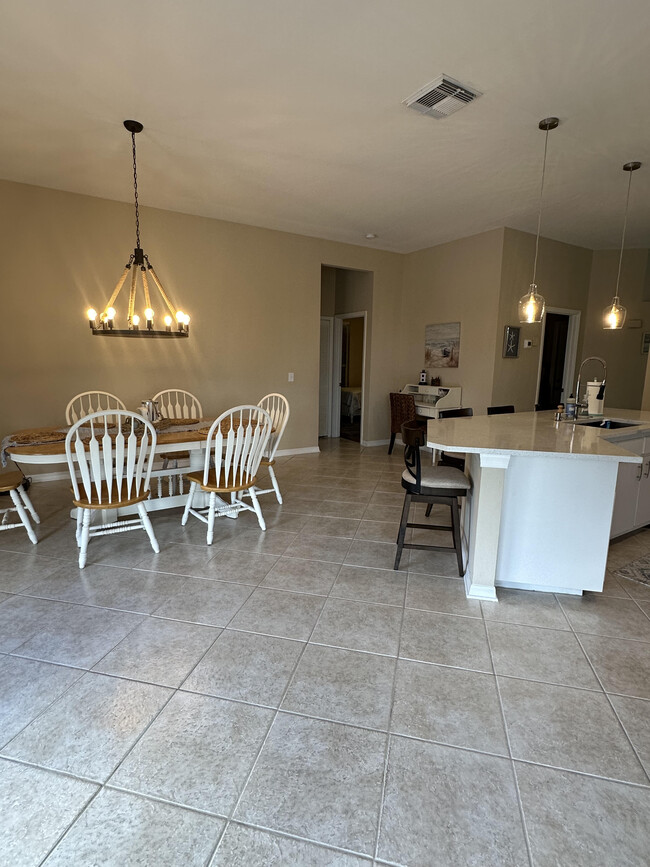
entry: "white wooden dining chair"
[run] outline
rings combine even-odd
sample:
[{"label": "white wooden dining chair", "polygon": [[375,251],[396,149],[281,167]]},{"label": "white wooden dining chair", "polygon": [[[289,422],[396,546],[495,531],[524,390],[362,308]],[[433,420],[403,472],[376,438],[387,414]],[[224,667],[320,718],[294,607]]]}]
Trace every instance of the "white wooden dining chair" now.
[{"label": "white wooden dining chair", "polygon": [[[259,406],[242,405],[222,413],[211,426],[207,437],[204,470],[187,474],[191,485],[181,524],[186,525],[190,513],[207,524],[207,545],[212,544],[215,518],[227,515],[233,517],[244,509],[255,512],[261,529],[265,531],[266,527],[255,489],[258,469],[271,432],[272,422],[269,413]],[[200,509],[193,507],[194,496],[198,488],[209,494],[208,506]],[[251,504],[245,503],[242,498],[244,491],[251,497]]]},{"label": "white wooden dining chair", "polygon": [[[40,519],[23,487],[23,476],[21,472],[14,471],[0,474],[0,493],[7,493],[13,505],[5,507],[0,506],[0,531],[24,526],[31,542],[36,545],[38,540],[31,525],[27,512],[29,512],[35,522],[40,524]],[[11,511],[16,511],[19,520],[11,520]]]},{"label": "white wooden dining chair", "polygon": [[153,400],[158,402],[159,406],[159,410],[163,418],[176,419],[199,419],[203,417],[203,412],[201,404],[197,397],[188,391],[180,389],[165,389],[154,395]]},{"label": "white wooden dining chair", "polygon": [[282,504],[282,498],[274,469],[275,456],[289,417],[290,412],[288,400],[282,395],[278,393],[270,393],[261,399],[258,405],[267,411],[271,417],[273,429],[266,449],[260,465],[268,470],[272,487],[265,489],[256,489],[257,495],[275,492],[278,503]]},{"label": "white wooden dining chair", "polygon": [[77,395],[70,400],[66,408],[65,415],[67,424],[73,424],[82,418],[91,414],[111,409],[125,410],[126,406],[118,397],[110,393],[103,391],[87,391]]},{"label": "white wooden dining chair", "polygon": [[[109,409],[83,417],[73,424],[66,436],[65,450],[73,488],[73,503],[77,510],[77,544],[79,548],[79,567],[84,569],[89,539],[96,536],[117,534],[135,529],[145,529],[155,553],[160,551],[145,505],[150,493],[149,484],[156,441],[156,431],[151,423],[135,412]],[[136,506],[138,517],[122,519],[91,526],[91,517],[95,511],[105,512],[128,506]]]},{"label": "white wooden dining chair", "polygon": [[[203,410],[200,402],[197,397],[188,391],[180,389],[165,389],[154,395],[153,400],[158,402],[158,408],[163,418],[170,419],[187,419],[197,420],[203,418]],[[179,459],[189,460],[189,451],[181,451],[183,452],[165,453],[160,455],[163,470],[167,469],[170,464],[177,469]],[[159,478],[159,490],[161,483]]]}]

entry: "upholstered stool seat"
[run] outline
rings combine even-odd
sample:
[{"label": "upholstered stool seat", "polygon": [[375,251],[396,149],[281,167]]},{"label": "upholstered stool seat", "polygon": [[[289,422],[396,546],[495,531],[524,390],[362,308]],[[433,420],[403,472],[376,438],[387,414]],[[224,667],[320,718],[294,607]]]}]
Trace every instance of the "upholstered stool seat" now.
[{"label": "upholstered stool seat", "polygon": [[[404,548],[441,551],[456,551],[459,576],[464,575],[460,518],[459,498],[465,496],[471,488],[471,483],[467,476],[459,469],[451,466],[422,466],[420,459],[420,448],[425,444],[425,435],[419,426],[407,423],[402,426],[402,437],[405,444],[405,469],[402,474],[402,486],[405,490],[405,497],[397,540],[397,549],[394,569],[398,569]],[[451,514],[451,525],[443,525],[408,522],[410,507],[413,502],[427,503],[427,517],[433,504],[449,506]],[[404,541],[407,528],[427,530],[446,530],[452,533],[452,546],[428,545]]]}]

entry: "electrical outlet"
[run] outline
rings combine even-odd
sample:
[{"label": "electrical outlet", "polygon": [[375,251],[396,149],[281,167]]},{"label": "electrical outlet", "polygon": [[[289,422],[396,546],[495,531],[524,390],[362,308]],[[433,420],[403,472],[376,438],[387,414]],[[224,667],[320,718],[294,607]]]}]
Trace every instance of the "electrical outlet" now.
[{"label": "electrical outlet", "polygon": [[288,375],[288,382],[294,382],[294,374],[293,372],[289,372]]}]

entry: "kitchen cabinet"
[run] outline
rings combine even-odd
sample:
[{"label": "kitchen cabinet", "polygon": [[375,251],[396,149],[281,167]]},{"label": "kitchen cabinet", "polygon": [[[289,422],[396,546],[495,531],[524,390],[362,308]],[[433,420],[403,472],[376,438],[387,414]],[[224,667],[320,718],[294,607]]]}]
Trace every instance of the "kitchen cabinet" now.
[{"label": "kitchen cabinet", "polygon": [[614,538],[637,529],[650,523],[650,437],[641,437],[619,443],[622,447],[642,457],[642,464],[619,464],[615,498],[610,537]]}]

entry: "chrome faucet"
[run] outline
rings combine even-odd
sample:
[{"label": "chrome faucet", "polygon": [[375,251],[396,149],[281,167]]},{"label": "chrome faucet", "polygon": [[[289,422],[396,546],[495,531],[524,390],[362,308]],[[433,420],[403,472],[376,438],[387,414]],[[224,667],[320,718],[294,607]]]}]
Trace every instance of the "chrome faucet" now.
[{"label": "chrome faucet", "polygon": [[605,360],[602,357],[592,356],[584,359],[580,365],[576,388],[576,418],[579,417],[581,408],[584,408],[586,415],[588,406],[587,402],[580,402],[580,392],[582,369],[587,362],[594,361],[600,362],[604,368],[603,379],[597,395],[597,400],[603,400],[607,375],[607,368]]}]

